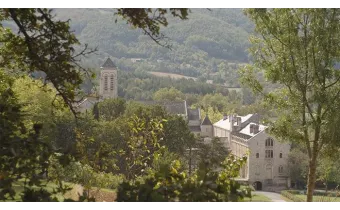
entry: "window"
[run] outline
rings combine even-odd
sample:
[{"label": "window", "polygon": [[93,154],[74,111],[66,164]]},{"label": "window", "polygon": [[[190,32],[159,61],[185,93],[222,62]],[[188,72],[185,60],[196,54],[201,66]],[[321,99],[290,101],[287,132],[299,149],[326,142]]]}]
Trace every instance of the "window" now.
[{"label": "window", "polygon": [[283,166],[279,166],[279,173],[283,173]]},{"label": "window", "polygon": [[265,150],[265,158],[273,158],[273,150]]},{"label": "window", "polygon": [[104,77],[104,90],[108,90],[108,77],[106,74]]},{"label": "window", "polygon": [[279,157],[282,158],[282,153],[280,153]]},{"label": "window", "polygon": [[256,158],[259,158],[259,153],[256,153]]},{"label": "window", "polygon": [[267,147],[272,147],[273,145],[273,139],[272,138],[268,138],[267,140],[266,138],[265,145]]},{"label": "window", "polygon": [[114,78],[113,74],[111,74],[110,79],[110,89],[113,90],[114,88]]}]

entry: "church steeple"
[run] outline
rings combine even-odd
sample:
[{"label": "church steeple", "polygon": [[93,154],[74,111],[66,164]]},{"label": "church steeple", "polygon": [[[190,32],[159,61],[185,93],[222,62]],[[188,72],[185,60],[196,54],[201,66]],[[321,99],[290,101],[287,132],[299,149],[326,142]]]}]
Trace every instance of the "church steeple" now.
[{"label": "church steeple", "polygon": [[118,96],[118,84],[117,76],[118,78],[117,72],[117,68],[110,58],[107,58],[107,60],[105,62],[101,67],[100,86],[100,96],[102,99],[109,98],[117,98]]}]

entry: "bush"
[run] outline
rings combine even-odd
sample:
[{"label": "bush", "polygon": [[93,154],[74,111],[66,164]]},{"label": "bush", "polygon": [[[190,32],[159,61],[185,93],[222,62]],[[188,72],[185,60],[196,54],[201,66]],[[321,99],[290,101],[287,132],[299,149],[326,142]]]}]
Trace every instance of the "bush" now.
[{"label": "bush", "polygon": [[115,189],[122,183],[124,179],[124,175],[114,175],[111,173],[98,172],[94,171],[92,167],[88,165],[82,165],[80,162],[70,161],[67,165],[63,166],[60,164],[56,157],[50,159],[50,163],[51,162],[49,170],[49,180],[60,181],[71,182],[77,184],[81,184],[85,189],[89,189],[93,187]]},{"label": "bush", "polygon": [[240,189],[240,184],[234,180],[238,175],[240,169],[245,162],[247,158],[237,159],[233,156],[231,156],[226,159],[222,165],[222,170],[219,172],[215,172],[209,168],[202,168],[193,175],[189,176],[184,172],[179,172],[181,165],[179,161],[174,161],[169,165],[162,165],[160,170],[150,174],[147,177],[144,181],[137,181],[123,182],[118,188],[117,201],[136,201],[140,202],[161,201],[219,201],[242,201],[245,196],[250,197],[250,189]]}]

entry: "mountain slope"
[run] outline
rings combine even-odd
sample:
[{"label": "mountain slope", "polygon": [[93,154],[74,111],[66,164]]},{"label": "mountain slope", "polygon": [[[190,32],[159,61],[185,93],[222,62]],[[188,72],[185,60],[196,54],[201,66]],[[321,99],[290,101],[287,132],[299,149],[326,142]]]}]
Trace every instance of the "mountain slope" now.
[{"label": "mountain slope", "polygon": [[[188,20],[183,21],[169,17],[169,26],[162,29],[162,32],[171,39],[172,46],[172,50],[167,49],[159,46],[152,41],[139,30],[131,28],[125,21],[114,15],[114,9],[56,9],[57,18],[66,19],[71,19],[71,27],[76,33],[82,43],[87,43],[91,46],[99,49],[98,55],[93,56],[88,60],[83,62],[90,67],[98,67],[106,56],[112,56],[120,69],[127,70],[145,70],[178,73],[189,76],[198,76],[218,71],[217,66],[223,62],[228,63],[241,63],[248,62],[248,54],[246,50],[248,46],[248,39],[249,33],[253,30],[253,26],[243,14],[241,9],[192,9]],[[143,58],[143,64],[136,64],[131,61],[131,58]],[[114,22],[118,19],[117,23]]]}]

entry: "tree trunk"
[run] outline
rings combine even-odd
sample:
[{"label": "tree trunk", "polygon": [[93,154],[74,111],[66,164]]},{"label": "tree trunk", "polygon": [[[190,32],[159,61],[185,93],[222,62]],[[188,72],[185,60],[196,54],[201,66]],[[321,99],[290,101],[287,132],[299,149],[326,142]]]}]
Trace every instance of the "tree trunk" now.
[{"label": "tree trunk", "polygon": [[191,176],[192,166],[192,159],[191,155],[192,151],[192,149],[190,146],[189,155],[189,176]]},{"label": "tree trunk", "polygon": [[309,163],[309,169],[307,185],[307,202],[313,202],[313,194],[315,186],[316,178],[316,158],[314,154],[313,156]]}]

